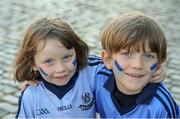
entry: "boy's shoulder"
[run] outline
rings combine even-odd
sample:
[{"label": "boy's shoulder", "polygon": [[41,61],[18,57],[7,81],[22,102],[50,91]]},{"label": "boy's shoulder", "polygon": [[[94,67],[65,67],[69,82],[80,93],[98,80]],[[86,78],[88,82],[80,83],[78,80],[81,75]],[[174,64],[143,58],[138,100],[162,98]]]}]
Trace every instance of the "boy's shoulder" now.
[{"label": "boy's shoulder", "polygon": [[156,100],[154,104],[155,104],[157,108],[159,106],[157,105],[162,105],[162,109],[163,107],[166,111],[169,118],[176,118],[180,116],[179,114],[180,114],[178,107],[178,106],[174,100],[170,92],[166,86],[165,84],[161,83],[159,84],[161,85],[159,85],[157,90],[155,96],[154,100]]},{"label": "boy's shoulder", "polygon": [[105,66],[104,67],[100,69],[97,73],[95,77],[95,80],[97,84],[95,85],[104,85],[110,77],[111,79],[112,77],[112,70],[107,69]]},{"label": "boy's shoulder", "polygon": [[113,73],[112,70],[107,69],[105,66],[103,67],[98,71],[96,76],[98,77],[102,77],[106,79],[107,78],[109,78],[112,74]]},{"label": "boy's shoulder", "polygon": [[94,55],[89,55],[88,58],[87,66],[83,68],[80,72],[85,72],[82,74],[86,74],[90,76],[92,75],[94,79],[95,74],[104,67],[104,64],[101,57]]}]

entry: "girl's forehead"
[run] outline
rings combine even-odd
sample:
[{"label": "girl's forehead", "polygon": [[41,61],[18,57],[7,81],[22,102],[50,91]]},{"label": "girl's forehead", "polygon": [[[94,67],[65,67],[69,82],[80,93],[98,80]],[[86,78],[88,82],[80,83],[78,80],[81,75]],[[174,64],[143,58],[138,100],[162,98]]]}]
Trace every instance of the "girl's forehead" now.
[{"label": "girl's forehead", "polygon": [[68,49],[63,45],[59,42],[54,40],[47,40],[45,43],[41,42],[39,43],[36,51],[36,56],[43,57],[56,57],[63,56],[67,54],[72,53],[73,53],[74,55],[75,51],[72,47],[72,49]]},{"label": "girl's forehead", "polygon": [[43,39],[38,42],[37,47],[38,48],[43,48],[49,45],[52,45],[58,47],[66,47],[60,42],[61,41],[55,38],[45,38],[47,39]]}]

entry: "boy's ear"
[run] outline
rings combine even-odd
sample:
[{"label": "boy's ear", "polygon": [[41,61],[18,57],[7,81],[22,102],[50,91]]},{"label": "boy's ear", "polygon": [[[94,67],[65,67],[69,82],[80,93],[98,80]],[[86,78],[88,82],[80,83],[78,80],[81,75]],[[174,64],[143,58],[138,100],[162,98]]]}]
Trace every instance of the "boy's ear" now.
[{"label": "boy's ear", "polygon": [[102,53],[102,58],[104,63],[106,67],[106,68],[111,69],[112,69],[111,56],[110,57],[106,50],[103,50]]}]

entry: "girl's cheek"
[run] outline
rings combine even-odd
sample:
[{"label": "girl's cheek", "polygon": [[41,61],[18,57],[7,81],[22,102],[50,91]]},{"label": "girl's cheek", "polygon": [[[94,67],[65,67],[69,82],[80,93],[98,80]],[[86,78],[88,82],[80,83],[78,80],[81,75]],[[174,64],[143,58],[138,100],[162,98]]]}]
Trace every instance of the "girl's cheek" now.
[{"label": "girl's cheek", "polygon": [[39,67],[39,71],[42,77],[45,79],[48,77],[49,71],[48,72],[47,68],[43,67]]}]

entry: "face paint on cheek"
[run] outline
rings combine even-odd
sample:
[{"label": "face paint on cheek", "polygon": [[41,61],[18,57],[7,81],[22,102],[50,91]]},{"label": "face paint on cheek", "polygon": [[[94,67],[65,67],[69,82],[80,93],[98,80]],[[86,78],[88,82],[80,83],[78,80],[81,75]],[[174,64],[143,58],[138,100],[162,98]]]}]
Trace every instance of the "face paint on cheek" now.
[{"label": "face paint on cheek", "polygon": [[43,69],[39,67],[39,71],[42,77],[45,79],[48,75]]},{"label": "face paint on cheek", "polygon": [[77,62],[76,57],[73,62],[72,62],[75,67],[77,64]]},{"label": "face paint on cheek", "polygon": [[115,60],[114,62],[115,72],[117,75],[122,76],[123,76],[123,70],[121,66],[119,65],[121,64],[117,64],[119,63]]},{"label": "face paint on cheek", "polygon": [[155,64],[153,64],[150,68],[152,72],[155,72],[156,71],[158,66],[156,62]]}]

